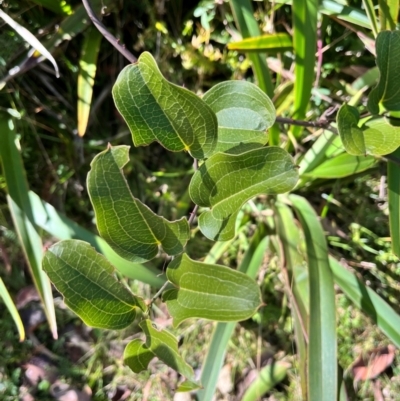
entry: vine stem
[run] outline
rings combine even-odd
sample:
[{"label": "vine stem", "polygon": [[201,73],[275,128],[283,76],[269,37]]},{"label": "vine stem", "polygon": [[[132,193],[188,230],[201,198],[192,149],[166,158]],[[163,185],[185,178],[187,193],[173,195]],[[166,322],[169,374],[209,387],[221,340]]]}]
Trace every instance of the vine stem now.
[{"label": "vine stem", "polygon": [[89,17],[93,23],[103,36],[129,61],[132,63],[137,63],[137,58],[119,42],[119,40],[112,35],[97,17],[92,8],[89,0],[82,0],[83,5]]},{"label": "vine stem", "polygon": [[[196,216],[198,208],[198,205],[195,205],[195,206],[191,213],[190,214],[190,218],[189,216],[188,223],[190,227]],[[195,172],[198,170],[198,161],[195,157],[193,164],[193,168]]]}]

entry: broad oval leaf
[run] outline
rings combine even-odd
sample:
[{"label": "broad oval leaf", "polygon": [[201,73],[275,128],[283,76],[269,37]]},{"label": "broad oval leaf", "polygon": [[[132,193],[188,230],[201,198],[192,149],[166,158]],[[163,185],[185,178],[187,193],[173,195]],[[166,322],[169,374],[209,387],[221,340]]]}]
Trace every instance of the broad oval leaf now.
[{"label": "broad oval leaf", "polygon": [[244,273],[219,265],[202,263],[190,259],[185,253],[176,258],[167,266],[167,279],[178,288],[164,291],[163,298],[173,319],[175,328],[184,320],[194,317],[220,321],[240,321],[251,317],[261,305],[261,296],[259,288],[256,282]]},{"label": "broad oval leaf", "polygon": [[259,194],[273,194],[284,193],[291,190],[296,184],[298,180],[298,172],[291,156],[284,150],[278,147],[266,147],[235,155],[218,153],[209,158],[196,172],[192,178],[189,188],[190,197],[197,205],[211,208],[211,210],[202,213],[199,218],[199,227],[203,234],[210,239],[220,241],[225,241],[233,238],[235,231],[235,222],[237,214],[244,203]]},{"label": "broad oval leaf", "polygon": [[75,240],[64,240],[53,245],[46,251],[42,264],[44,270],[57,289],[63,296],[66,304],[89,326],[108,329],[122,329],[134,321],[138,308],[145,310],[146,306],[143,300],[130,292],[127,287],[116,279],[114,273],[115,269],[107,259],[86,242]]},{"label": "broad oval leaf", "polygon": [[130,261],[139,263],[150,260],[157,255],[160,245],[168,255],[175,255],[182,252],[190,235],[190,230],[186,217],[172,223],[157,215],[141,202],[133,196],[121,169],[129,162],[129,146],[119,146],[113,147],[109,146],[106,150],[100,153],[93,159],[87,181],[88,192],[96,214],[96,223],[100,234],[119,255]]},{"label": "broad oval leaf", "polygon": [[236,154],[256,148],[266,144],[268,140],[267,129],[271,127],[275,120],[275,109],[273,103],[265,93],[254,84],[244,81],[226,81],[218,84],[212,88],[204,95],[203,99],[210,107],[217,116],[218,124],[218,143],[214,153],[221,152],[232,153]]},{"label": "broad oval leaf", "polygon": [[168,82],[162,75],[153,57],[147,52],[143,52],[139,58],[137,63],[129,65],[121,71],[113,88],[113,95],[116,106],[130,128],[135,146],[147,145],[156,141],[170,151],[188,151],[194,158],[203,159],[211,155],[217,143],[217,120],[215,115],[212,111],[199,97],[187,90]]},{"label": "broad oval leaf", "polygon": [[167,365],[182,375],[190,381],[194,382],[195,378],[193,370],[184,360],[179,353],[177,339],[169,332],[165,330],[158,330],[150,320],[146,319],[141,322],[139,326],[141,327],[146,336],[146,347],[156,356]]},{"label": "broad oval leaf", "polygon": [[344,147],[349,154],[354,155],[366,155],[366,150],[364,136],[362,130],[358,125],[359,119],[359,114],[358,110],[354,107],[346,104],[343,104],[340,108],[337,114],[337,122],[339,135],[342,141]]},{"label": "broad oval leaf", "polygon": [[344,104],[340,109],[337,116],[338,131],[347,152],[352,155],[364,155],[368,154],[377,155],[384,155],[394,152],[400,145],[400,127],[392,126],[386,118],[372,118],[365,122],[362,127],[358,127],[359,117],[358,111],[355,107]]},{"label": "broad oval leaf", "polygon": [[134,373],[139,373],[142,371],[147,369],[149,362],[156,356],[145,344],[141,339],[135,339],[128,343],[124,351],[123,360],[124,358],[124,364],[128,366]]},{"label": "broad oval leaf", "polygon": [[400,64],[400,31],[381,31],[376,38],[376,49],[377,57],[376,62],[380,72],[380,78],[378,84],[371,92],[368,101],[368,108],[372,114],[379,114],[379,102],[389,111],[400,111],[400,80],[398,80]]},{"label": "broad oval leaf", "polygon": [[286,33],[274,33],[276,34],[271,34],[247,38],[237,42],[232,42],[227,44],[228,50],[236,50],[248,52],[252,51],[259,52],[266,51],[269,53],[282,52],[293,49],[292,37]]}]

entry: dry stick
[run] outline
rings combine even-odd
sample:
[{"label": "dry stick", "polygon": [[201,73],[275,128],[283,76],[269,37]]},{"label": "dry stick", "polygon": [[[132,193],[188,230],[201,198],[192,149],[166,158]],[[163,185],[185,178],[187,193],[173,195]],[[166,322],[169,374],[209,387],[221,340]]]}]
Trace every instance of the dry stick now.
[{"label": "dry stick", "polygon": [[137,58],[129,51],[122,45],[120,44],[118,39],[115,38],[107,29],[97,17],[91,7],[89,0],[82,0],[84,6],[86,10],[88,15],[96,27],[100,32],[119,52],[128,60],[132,63],[137,63]]}]

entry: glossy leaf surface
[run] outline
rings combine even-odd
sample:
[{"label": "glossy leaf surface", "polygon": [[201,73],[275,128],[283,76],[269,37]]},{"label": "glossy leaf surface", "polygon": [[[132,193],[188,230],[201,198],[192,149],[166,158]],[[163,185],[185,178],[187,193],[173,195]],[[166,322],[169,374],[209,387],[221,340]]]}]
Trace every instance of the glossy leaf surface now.
[{"label": "glossy leaf surface", "polygon": [[237,214],[244,203],[259,194],[275,194],[287,192],[294,187],[298,179],[298,173],[291,156],[285,151],[277,146],[252,150],[238,155],[219,153],[209,158],[195,173],[190,184],[189,193],[193,201],[199,206],[212,208],[199,216],[199,227],[203,234],[210,239],[224,241],[231,239],[236,232],[234,227]]},{"label": "glossy leaf surface", "polygon": [[121,169],[129,162],[129,146],[124,146],[110,147],[96,156],[91,163],[91,170],[88,175],[87,182],[88,190],[96,215],[96,223],[100,234],[117,253],[124,258],[133,262],[142,262],[152,259],[157,255],[159,246],[162,246],[165,252],[171,255],[175,255],[182,252],[190,234],[186,217],[174,222],[170,222],[154,213],[145,205],[133,196]]},{"label": "glossy leaf surface", "polygon": [[400,111],[400,80],[398,79],[400,66],[400,31],[381,31],[376,38],[377,65],[380,72],[380,78],[377,87],[371,91],[368,101],[368,108],[372,114],[379,114],[379,103],[382,102],[382,105],[389,111]]},{"label": "glossy leaf surface", "polygon": [[237,154],[251,149],[258,148],[267,143],[268,138],[266,130],[273,125],[275,118],[275,109],[272,102],[266,94],[255,85],[245,81],[228,81],[217,84],[204,95],[203,99],[210,107],[217,116],[218,124],[218,142],[215,152],[224,152]]},{"label": "glossy leaf surface", "polygon": [[147,319],[139,323],[146,336],[146,347],[152,351],[159,359],[191,381],[194,381],[194,374],[193,370],[183,359],[179,353],[177,339],[169,332],[165,330],[159,330],[153,326],[153,323]]},{"label": "glossy leaf surface", "polygon": [[178,288],[167,290],[163,295],[163,299],[167,304],[168,309],[174,320],[174,327],[186,319],[194,317],[210,319],[220,321],[238,321],[247,319],[255,313],[261,304],[261,298],[259,288],[256,282],[245,274],[220,265],[213,265],[195,261],[189,258],[185,253],[171,261],[167,269],[167,279]]},{"label": "glossy leaf surface", "polygon": [[392,126],[386,118],[372,118],[365,122],[362,127],[358,127],[359,117],[358,110],[354,107],[344,104],[340,109],[337,116],[338,131],[347,152],[352,155],[364,155],[368,154],[377,155],[385,155],[390,153],[397,149],[400,145],[400,127]]},{"label": "glossy leaf surface", "polygon": [[273,34],[265,35],[245,39],[241,41],[228,43],[227,47],[231,50],[236,50],[249,52],[250,51],[255,51],[282,52],[293,48],[292,40],[291,36],[285,33],[277,33]]},{"label": "glossy leaf surface", "polygon": [[43,258],[43,268],[57,289],[64,297],[65,303],[89,326],[108,329],[122,329],[134,321],[138,308],[145,310],[146,306],[141,298],[135,296],[122,284],[116,279],[114,273],[115,269],[105,257],[95,251],[95,249],[85,242],[76,240],[66,240],[57,243],[50,247]]},{"label": "glossy leaf surface", "polygon": [[217,143],[217,122],[215,114],[210,109],[199,97],[187,90],[168,82],[162,75],[154,59],[148,52],[143,52],[139,58],[137,63],[129,65],[121,71],[113,88],[113,95],[116,106],[130,128],[135,146],[147,145],[156,141],[170,151],[188,151],[194,158],[203,159],[211,155]]}]

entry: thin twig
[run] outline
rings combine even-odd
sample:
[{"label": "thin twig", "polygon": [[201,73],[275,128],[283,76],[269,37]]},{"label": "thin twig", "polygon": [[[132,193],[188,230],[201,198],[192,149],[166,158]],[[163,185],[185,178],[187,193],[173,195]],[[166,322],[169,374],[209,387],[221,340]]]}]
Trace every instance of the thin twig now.
[{"label": "thin twig", "polygon": [[[190,214],[188,221],[189,227],[192,224],[196,216],[198,208],[198,204],[197,206],[196,204],[193,210]],[[194,159],[193,166],[194,171],[196,172],[198,169],[198,160],[196,159]]]},{"label": "thin twig", "polygon": [[311,121],[295,120],[290,118],[280,117],[276,117],[276,122],[286,124],[300,126],[305,127],[322,128],[326,128],[334,121],[325,119],[320,119],[316,121]]},{"label": "thin twig", "polygon": [[126,59],[132,63],[137,63],[137,58],[129,51],[122,45],[118,42],[120,41],[112,35],[96,16],[90,4],[89,0],[82,0],[84,6],[86,10],[88,15],[96,27],[105,38],[123,55]]}]

